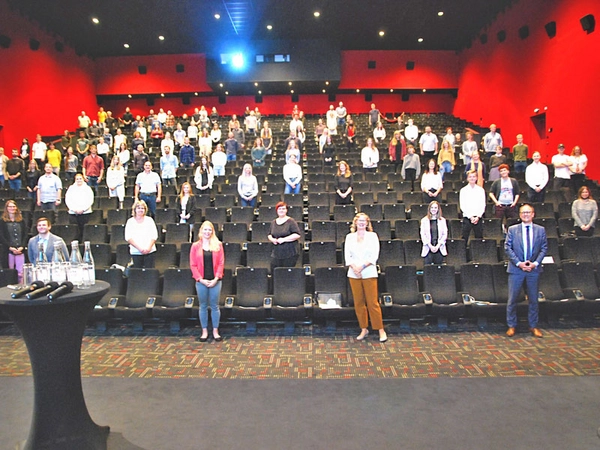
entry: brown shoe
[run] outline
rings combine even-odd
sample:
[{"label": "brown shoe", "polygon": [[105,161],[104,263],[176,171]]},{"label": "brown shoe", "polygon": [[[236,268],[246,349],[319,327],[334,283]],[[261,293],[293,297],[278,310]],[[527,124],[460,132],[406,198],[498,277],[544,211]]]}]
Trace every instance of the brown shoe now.
[{"label": "brown shoe", "polygon": [[507,338],[508,337],[512,337],[514,336],[516,331],[515,327],[509,327],[506,333]]},{"label": "brown shoe", "polygon": [[543,335],[540,329],[536,328],[531,328],[530,330],[533,336],[539,338],[543,337]]}]

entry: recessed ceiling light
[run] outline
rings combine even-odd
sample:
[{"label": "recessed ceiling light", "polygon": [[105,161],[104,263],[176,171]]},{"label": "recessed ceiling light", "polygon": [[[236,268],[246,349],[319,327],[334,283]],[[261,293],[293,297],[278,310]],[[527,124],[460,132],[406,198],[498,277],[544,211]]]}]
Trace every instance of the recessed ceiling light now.
[{"label": "recessed ceiling light", "polygon": [[421,37],[419,39],[418,37],[418,42],[421,43],[425,40]]},{"label": "recessed ceiling light", "polygon": [[256,83],[255,81],[254,86],[256,86],[257,88],[258,84],[257,81]]},{"label": "recessed ceiling light", "polygon": [[260,91],[259,89],[258,94],[260,94],[261,96],[262,92],[261,89]]},{"label": "recessed ceiling light", "polygon": [[292,93],[293,95],[294,91],[293,89],[289,91],[291,92],[289,93]]},{"label": "recessed ceiling light", "polygon": [[92,21],[95,24],[99,24],[99,22],[100,22],[98,18],[94,17],[93,16]]},{"label": "recessed ceiling light", "polygon": [[321,91],[324,93],[326,93],[326,90],[324,89]]},{"label": "recessed ceiling light", "polygon": [[359,93],[360,91],[360,89],[356,89],[356,92]]},{"label": "recessed ceiling light", "polygon": [[132,96],[131,93],[130,95],[129,93],[128,98],[130,98],[131,100]]},{"label": "recessed ceiling light", "polygon": [[315,11],[313,14],[315,15],[313,16],[317,18],[320,17],[320,12],[318,11]]},{"label": "recessed ceiling light", "polygon": [[428,90],[424,89],[423,88],[422,92],[426,92]]},{"label": "recessed ceiling light", "polygon": [[444,15],[444,12],[443,11],[439,11],[438,13],[438,17],[439,15],[440,17]]},{"label": "recessed ceiling light", "polygon": [[380,37],[382,37],[386,34],[385,33],[382,29],[381,31],[378,32],[380,33],[378,33]]},{"label": "recessed ceiling light", "polygon": [[328,85],[329,85],[329,81],[326,81],[325,84]]},{"label": "recessed ceiling light", "polygon": [[165,39],[165,37],[161,35],[157,37],[159,38],[158,39],[162,41],[166,40]]},{"label": "recessed ceiling light", "polygon": [[222,88],[223,87],[223,83],[221,83],[218,85]]},{"label": "recessed ceiling light", "polygon": [[390,89],[391,94],[393,91],[394,93],[394,89]]},{"label": "recessed ceiling light", "polygon": [[268,24],[266,28],[269,30],[272,30],[273,26],[269,24],[269,26]]},{"label": "recessed ceiling light", "polygon": [[124,46],[124,48],[128,49],[129,48],[130,48],[129,44],[125,43]]},{"label": "recessed ceiling light", "polygon": [[220,14],[216,13],[215,15],[214,13],[214,18],[218,20],[221,18]]},{"label": "recessed ceiling light", "polygon": [[225,95],[229,95],[229,92],[227,91],[225,91]]},{"label": "recessed ceiling light", "polygon": [[160,97],[164,97],[165,96],[164,93],[159,94],[162,96]]},{"label": "recessed ceiling light", "polygon": [[290,85],[291,87],[292,83],[291,80],[290,82],[289,80],[288,85]]},{"label": "recessed ceiling light", "polygon": [[194,95],[197,96],[198,96],[198,92],[195,92]]}]

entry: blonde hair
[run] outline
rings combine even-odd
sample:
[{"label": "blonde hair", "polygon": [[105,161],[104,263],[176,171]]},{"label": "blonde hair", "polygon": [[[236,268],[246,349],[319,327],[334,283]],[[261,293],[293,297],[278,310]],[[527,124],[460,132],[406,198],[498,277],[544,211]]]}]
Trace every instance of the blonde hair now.
[{"label": "blonde hair", "polygon": [[199,229],[198,236],[198,241],[202,242],[202,230],[205,226],[209,226],[212,230],[212,234],[209,240],[209,250],[212,252],[218,252],[221,248],[221,243],[216,235],[214,226],[211,221],[205,220],[201,225]]},{"label": "blonde hair", "polygon": [[20,222],[23,220],[21,211],[20,210],[17,204],[13,199],[6,201],[2,218],[3,221],[7,222],[11,221],[10,216],[8,210],[8,206],[13,204],[16,208],[14,220],[16,222]]},{"label": "blonde hair", "polygon": [[194,194],[193,193],[192,187],[190,183],[186,181],[187,182],[182,183],[181,186],[179,196],[180,199],[184,197],[184,192],[183,188],[187,185],[189,188],[189,194],[188,194],[191,198]]},{"label": "blonde hair", "polygon": [[147,215],[148,211],[148,207],[145,201],[141,200],[135,200],[132,206],[132,217],[135,217],[135,213],[136,207],[141,205],[142,206],[144,207],[145,211],[144,215]]},{"label": "blonde hair", "polygon": [[337,176],[341,176],[340,166],[343,164],[346,166],[346,171],[344,175],[345,178],[348,178],[352,176],[351,170],[349,164],[345,161],[343,160],[338,163],[338,167]]},{"label": "blonde hair", "polygon": [[357,227],[356,225],[358,220],[363,217],[367,219],[367,225],[366,229],[372,233],[373,229],[370,218],[369,217],[366,213],[360,213],[356,214],[351,225],[350,230],[351,232],[355,232],[357,231]]}]

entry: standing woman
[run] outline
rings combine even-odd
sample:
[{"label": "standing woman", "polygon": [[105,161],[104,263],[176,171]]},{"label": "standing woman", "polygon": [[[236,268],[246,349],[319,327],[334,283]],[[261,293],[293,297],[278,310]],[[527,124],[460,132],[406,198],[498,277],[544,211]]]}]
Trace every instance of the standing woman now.
[{"label": "standing woman", "polygon": [[436,200],[443,188],[443,181],[442,176],[438,169],[438,165],[434,159],[430,159],[427,164],[426,171],[423,173],[421,181],[421,189],[423,193],[423,202],[427,204],[433,200]]},{"label": "standing woman", "polygon": [[[122,143],[121,145],[115,153],[115,156],[118,156],[120,163],[122,166],[125,173],[127,173],[128,168],[128,164],[131,158],[131,154],[125,143]],[[133,147],[132,148],[136,149],[139,147],[137,146]],[[141,144],[138,144],[141,145],[143,149],[145,147]]]},{"label": "standing woman", "polygon": [[179,223],[185,223],[190,224],[190,228],[194,222],[195,208],[195,198],[192,192],[192,188],[190,182],[184,182],[181,186],[179,197]]},{"label": "standing woman", "polygon": [[256,207],[256,203],[258,192],[258,185],[257,178],[252,173],[252,166],[248,163],[243,166],[242,174],[238,178],[238,183],[237,187],[241,202],[241,207]]},{"label": "standing woman", "polygon": [[200,228],[199,239],[190,248],[190,266],[194,280],[196,280],[196,289],[200,305],[199,316],[203,334],[197,339],[201,342],[206,342],[208,338],[208,307],[210,303],[213,337],[215,341],[222,341],[219,331],[220,312],[219,305],[219,299],[224,269],[224,248],[216,236],[213,224],[209,221],[204,221]]},{"label": "standing woman", "polygon": [[351,171],[346,161],[340,161],[338,166],[338,170],[336,176],[336,205],[341,205],[350,204],[352,199],[351,195],[352,191],[352,186],[353,180]]},{"label": "standing woman", "polygon": [[210,133],[211,143],[212,141],[213,146],[215,146],[221,142],[221,140],[222,134],[218,123],[214,123],[212,129]]},{"label": "standing woman", "polygon": [[68,183],[73,183],[76,175],[79,163],[79,159],[74,154],[73,148],[70,145],[66,150],[66,155],[64,158],[64,168],[66,176]]},{"label": "standing woman", "polygon": [[277,218],[272,221],[268,238],[274,246],[271,255],[271,274],[276,267],[295,267],[299,255],[297,241],[301,238],[299,226],[296,221],[287,215],[288,207],[285,202],[277,202],[276,207]]},{"label": "standing woman", "polygon": [[571,187],[574,194],[579,192],[579,190],[583,185],[585,181],[586,177],[586,168],[588,163],[588,159],[586,155],[582,153],[580,146],[575,146],[572,151],[570,157],[570,173]]},{"label": "standing woman", "polygon": [[197,167],[195,173],[194,180],[196,184],[196,195],[208,195],[210,196],[214,179],[214,174],[212,169],[207,160],[207,156],[202,156],[200,164]]},{"label": "standing woman", "polygon": [[444,139],[442,142],[441,148],[438,154],[438,165],[443,178],[445,173],[452,173],[456,164],[455,161],[455,155],[454,148],[449,140]]},{"label": "standing woman", "polygon": [[251,155],[254,167],[265,167],[265,158],[267,154],[267,151],[263,143],[263,139],[259,137],[256,137],[254,146],[251,151]]},{"label": "standing woman", "polygon": [[407,152],[406,147],[406,143],[405,139],[400,130],[396,130],[393,135],[388,148],[388,153],[391,161],[394,165],[396,173],[401,160],[403,159]]},{"label": "standing woman", "polygon": [[427,215],[421,219],[420,230],[420,234],[423,245],[421,256],[425,258],[424,264],[443,264],[443,257],[447,255],[446,244],[448,234],[448,230],[446,220],[442,217],[442,213],[440,205],[437,201],[433,201],[429,204]]},{"label": "standing woman", "polygon": [[328,132],[325,136],[325,141],[321,148],[321,152],[323,155],[323,162],[325,166],[332,166],[335,155],[336,149],[335,143],[332,140],[331,136]]},{"label": "standing woman", "polygon": [[361,161],[363,165],[363,169],[364,173],[370,172],[374,173],[377,171],[377,167],[379,160],[379,151],[374,145],[373,138],[368,138],[366,145],[361,152]]},{"label": "standing woman", "polygon": [[575,224],[575,231],[577,236],[593,236],[596,222],[598,215],[598,209],[597,202],[593,199],[589,189],[587,186],[582,186],[578,192],[577,198],[572,205],[572,214]]},{"label": "standing woman", "polygon": [[38,183],[41,173],[35,160],[31,158],[28,169],[26,173],[26,188],[30,197],[35,201],[37,198]]},{"label": "standing woman", "polygon": [[347,118],[346,129],[347,147],[348,151],[352,151],[355,147],[356,127],[353,120],[349,115]]},{"label": "standing woman", "polygon": [[94,201],[94,193],[91,187],[86,184],[82,174],[77,173],[75,177],[75,182],[68,189],[65,195],[65,203],[68,209],[69,216],[77,225],[79,229],[79,241],[82,242],[84,228],[89,219]]},{"label": "standing woman", "polygon": [[19,284],[23,283],[23,266],[25,259],[24,251],[27,241],[28,230],[22,218],[22,214],[14,200],[8,200],[5,204],[4,210],[0,224],[0,241],[8,250],[8,268],[17,270]]},{"label": "standing woman", "polygon": [[379,342],[387,342],[387,336],[383,326],[381,309],[378,301],[377,272],[376,264],[379,256],[379,240],[377,235],[373,230],[369,216],[363,213],[358,213],[354,218],[349,233],[346,237],[344,247],[345,265],[349,266],[348,277],[354,300],[355,312],[362,332],[355,338],[360,341],[364,340],[369,333],[368,326],[370,318],[372,328],[379,331]]},{"label": "standing woman", "polygon": [[262,140],[264,148],[266,149],[267,154],[271,154],[272,150],[273,140],[272,130],[269,128],[269,124],[267,120],[263,122],[263,127],[261,130],[260,136]]},{"label": "standing woman", "polygon": [[124,232],[124,238],[129,243],[130,253],[133,263],[133,268],[155,268],[155,256],[156,248],[155,243],[158,238],[158,234],[155,222],[150,216],[147,216],[148,208],[146,204],[143,200],[137,200],[133,203],[132,210],[132,217],[127,221]]},{"label": "standing woman", "polygon": [[297,163],[296,154],[291,154],[289,158],[289,162],[283,166],[283,177],[286,184],[284,191],[285,194],[300,194],[301,190],[302,174],[302,167]]},{"label": "standing woman", "polygon": [[106,183],[109,190],[109,198],[118,198],[118,209],[122,209],[123,207],[125,191],[125,170],[122,165],[119,155],[114,155],[111,161],[111,163],[106,172]]}]

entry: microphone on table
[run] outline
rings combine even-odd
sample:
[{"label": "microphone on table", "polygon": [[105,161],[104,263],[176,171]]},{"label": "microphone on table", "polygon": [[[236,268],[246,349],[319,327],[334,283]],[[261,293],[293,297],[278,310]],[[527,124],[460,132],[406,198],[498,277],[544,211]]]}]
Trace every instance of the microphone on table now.
[{"label": "microphone on table", "polygon": [[45,285],[45,286],[35,290],[26,295],[26,298],[29,300],[35,299],[44,295],[45,295],[54,290],[58,287],[58,283],[54,282],[50,282]]},{"label": "microphone on table", "polygon": [[35,281],[29,286],[27,286],[14,292],[11,294],[11,298],[15,299],[23,296],[44,286],[44,282],[42,281]]},{"label": "microphone on table", "polygon": [[52,301],[58,298],[71,292],[72,291],[74,286],[72,282],[66,281],[62,283],[59,286],[51,292],[47,294],[48,301]]}]

